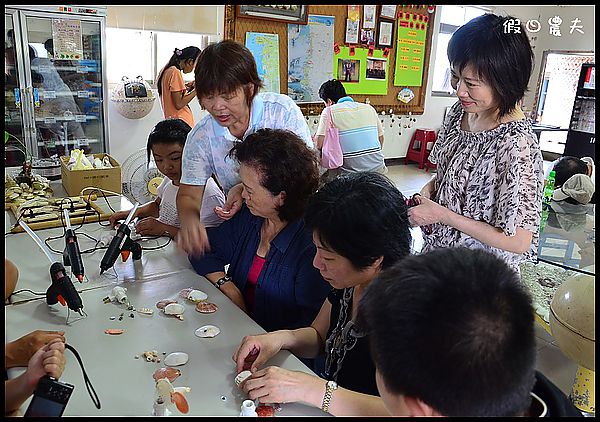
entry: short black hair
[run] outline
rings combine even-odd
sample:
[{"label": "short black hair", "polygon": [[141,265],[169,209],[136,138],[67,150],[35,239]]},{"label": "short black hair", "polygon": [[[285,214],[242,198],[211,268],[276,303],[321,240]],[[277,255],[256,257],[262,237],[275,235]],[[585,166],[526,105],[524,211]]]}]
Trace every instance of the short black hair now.
[{"label": "short black hair", "polygon": [[[510,16],[503,17],[493,14],[487,13],[471,20],[454,32],[448,44],[447,53],[450,64],[457,67],[460,72],[468,65],[472,65],[475,71],[492,87],[496,99],[499,103],[499,113],[500,117],[508,114],[514,110],[518,102],[525,94],[533,68],[534,55],[523,24],[516,25],[520,20]],[[505,25],[513,24],[517,26],[511,31],[505,31]]]},{"label": "short black hair", "polygon": [[330,100],[334,103],[337,103],[340,98],[347,96],[345,89],[342,83],[339,80],[333,79],[323,83],[320,87],[318,93],[320,98],[324,101]]},{"label": "short black hair", "polygon": [[572,156],[564,156],[559,158],[553,168],[555,172],[555,186],[558,187],[562,186],[570,177],[576,174],[588,174],[588,167],[586,163],[582,160],[576,157]]},{"label": "short black hair", "polygon": [[378,371],[390,393],[417,398],[447,416],[516,416],[525,411],[530,404],[530,393],[534,383],[536,349],[534,327],[534,311],[530,296],[521,283],[519,275],[498,257],[484,250],[459,247],[437,249],[421,255],[411,255],[382,273],[366,288],[359,304],[359,324],[369,337],[371,353]]},{"label": "short black hair", "polygon": [[324,185],[310,198],[305,217],[305,222],[318,237],[322,244],[349,260],[356,270],[362,270],[370,266],[380,257],[384,258],[380,268],[385,269],[410,253],[411,238],[405,198],[390,179],[380,174],[372,172],[358,172],[341,176]]},{"label": "short black hair", "polygon": [[195,85],[197,97],[201,102],[203,97],[215,94],[228,94],[247,84],[252,84],[250,88],[245,90],[247,104],[250,105],[253,99],[264,84],[258,75],[256,62],[250,50],[241,43],[231,40],[224,40],[219,42],[208,45],[199,56],[195,68]]},{"label": "short black hair", "polygon": [[157,123],[149,134],[147,144],[147,160],[149,164],[152,151],[152,146],[156,144],[165,144],[178,143],[183,147],[185,144],[187,136],[191,130],[191,127],[183,120],[176,118],[168,118]]},{"label": "short black hair", "polygon": [[318,157],[299,136],[289,130],[265,128],[247,136],[243,141],[235,143],[228,156],[235,159],[240,163],[252,167],[259,172],[261,185],[274,195],[278,195],[283,190],[286,194],[284,203],[278,210],[278,214],[281,219],[288,222],[299,219],[304,213],[309,198],[317,189],[319,180]]}]

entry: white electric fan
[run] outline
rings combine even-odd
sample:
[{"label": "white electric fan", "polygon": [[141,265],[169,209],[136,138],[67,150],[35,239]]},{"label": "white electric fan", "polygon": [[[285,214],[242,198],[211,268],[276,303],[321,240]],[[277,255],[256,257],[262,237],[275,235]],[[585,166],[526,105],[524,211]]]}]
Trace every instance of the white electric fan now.
[{"label": "white electric fan", "polygon": [[122,170],[122,175],[123,195],[127,197],[131,203],[135,203],[144,204],[156,198],[157,194],[157,189],[163,180],[164,176],[157,168],[151,156],[150,164],[147,164],[147,150],[142,148],[128,157],[121,166]]}]

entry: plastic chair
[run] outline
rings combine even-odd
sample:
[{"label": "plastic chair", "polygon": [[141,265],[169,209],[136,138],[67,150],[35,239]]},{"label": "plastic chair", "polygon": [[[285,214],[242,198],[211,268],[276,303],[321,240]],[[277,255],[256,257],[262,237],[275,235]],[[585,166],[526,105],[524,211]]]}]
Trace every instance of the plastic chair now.
[{"label": "plastic chair", "polygon": [[419,169],[423,169],[425,165],[430,152],[436,139],[436,134],[434,130],[430,129],[416,129],[411,139],[407,152],[405,160],[405,164],[408,164],[408,160],[419,163]]}]

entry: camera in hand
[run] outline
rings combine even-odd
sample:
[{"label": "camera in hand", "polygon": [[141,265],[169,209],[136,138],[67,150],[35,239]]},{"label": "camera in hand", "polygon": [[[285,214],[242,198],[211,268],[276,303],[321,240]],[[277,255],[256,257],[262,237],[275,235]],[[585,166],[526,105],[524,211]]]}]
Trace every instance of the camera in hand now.
[{"label": "camera in hand", "polygon": [[74,388],[71,384],[61,382],[49,376],[44,376],[39,381],[31,401],[25,413],[24,417],[58,417],[62,415]]}]

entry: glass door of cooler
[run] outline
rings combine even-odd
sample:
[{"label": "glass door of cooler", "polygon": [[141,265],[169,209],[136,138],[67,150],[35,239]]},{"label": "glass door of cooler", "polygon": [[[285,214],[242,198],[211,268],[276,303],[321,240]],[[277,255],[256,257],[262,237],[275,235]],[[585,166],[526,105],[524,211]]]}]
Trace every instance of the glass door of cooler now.
[{"label": "glass door of cooler", "polygon": [[104,21],[92,17],[21,11],[21,26],[24,36],[27,89],[33,124],[30,139],[31,144],[38,158],[69,155],[74,148],[83,149],[86,154],[106,152],[104,92],[104,80],[102,47],[104,28]]},{"label": "glass door of cooler", "polygon": [[27,155],[26,150],[25,124],[24,109],[27,106],[22,102],[21,87],[24,86],[23,74],[21,70],[23,66],[20,42],[14,40],[20,40],[20,35],[18,25],[18,15],[16,11],[7,11],[5,8],[5,167],[16,166],[22,164],[25,160]]}]

